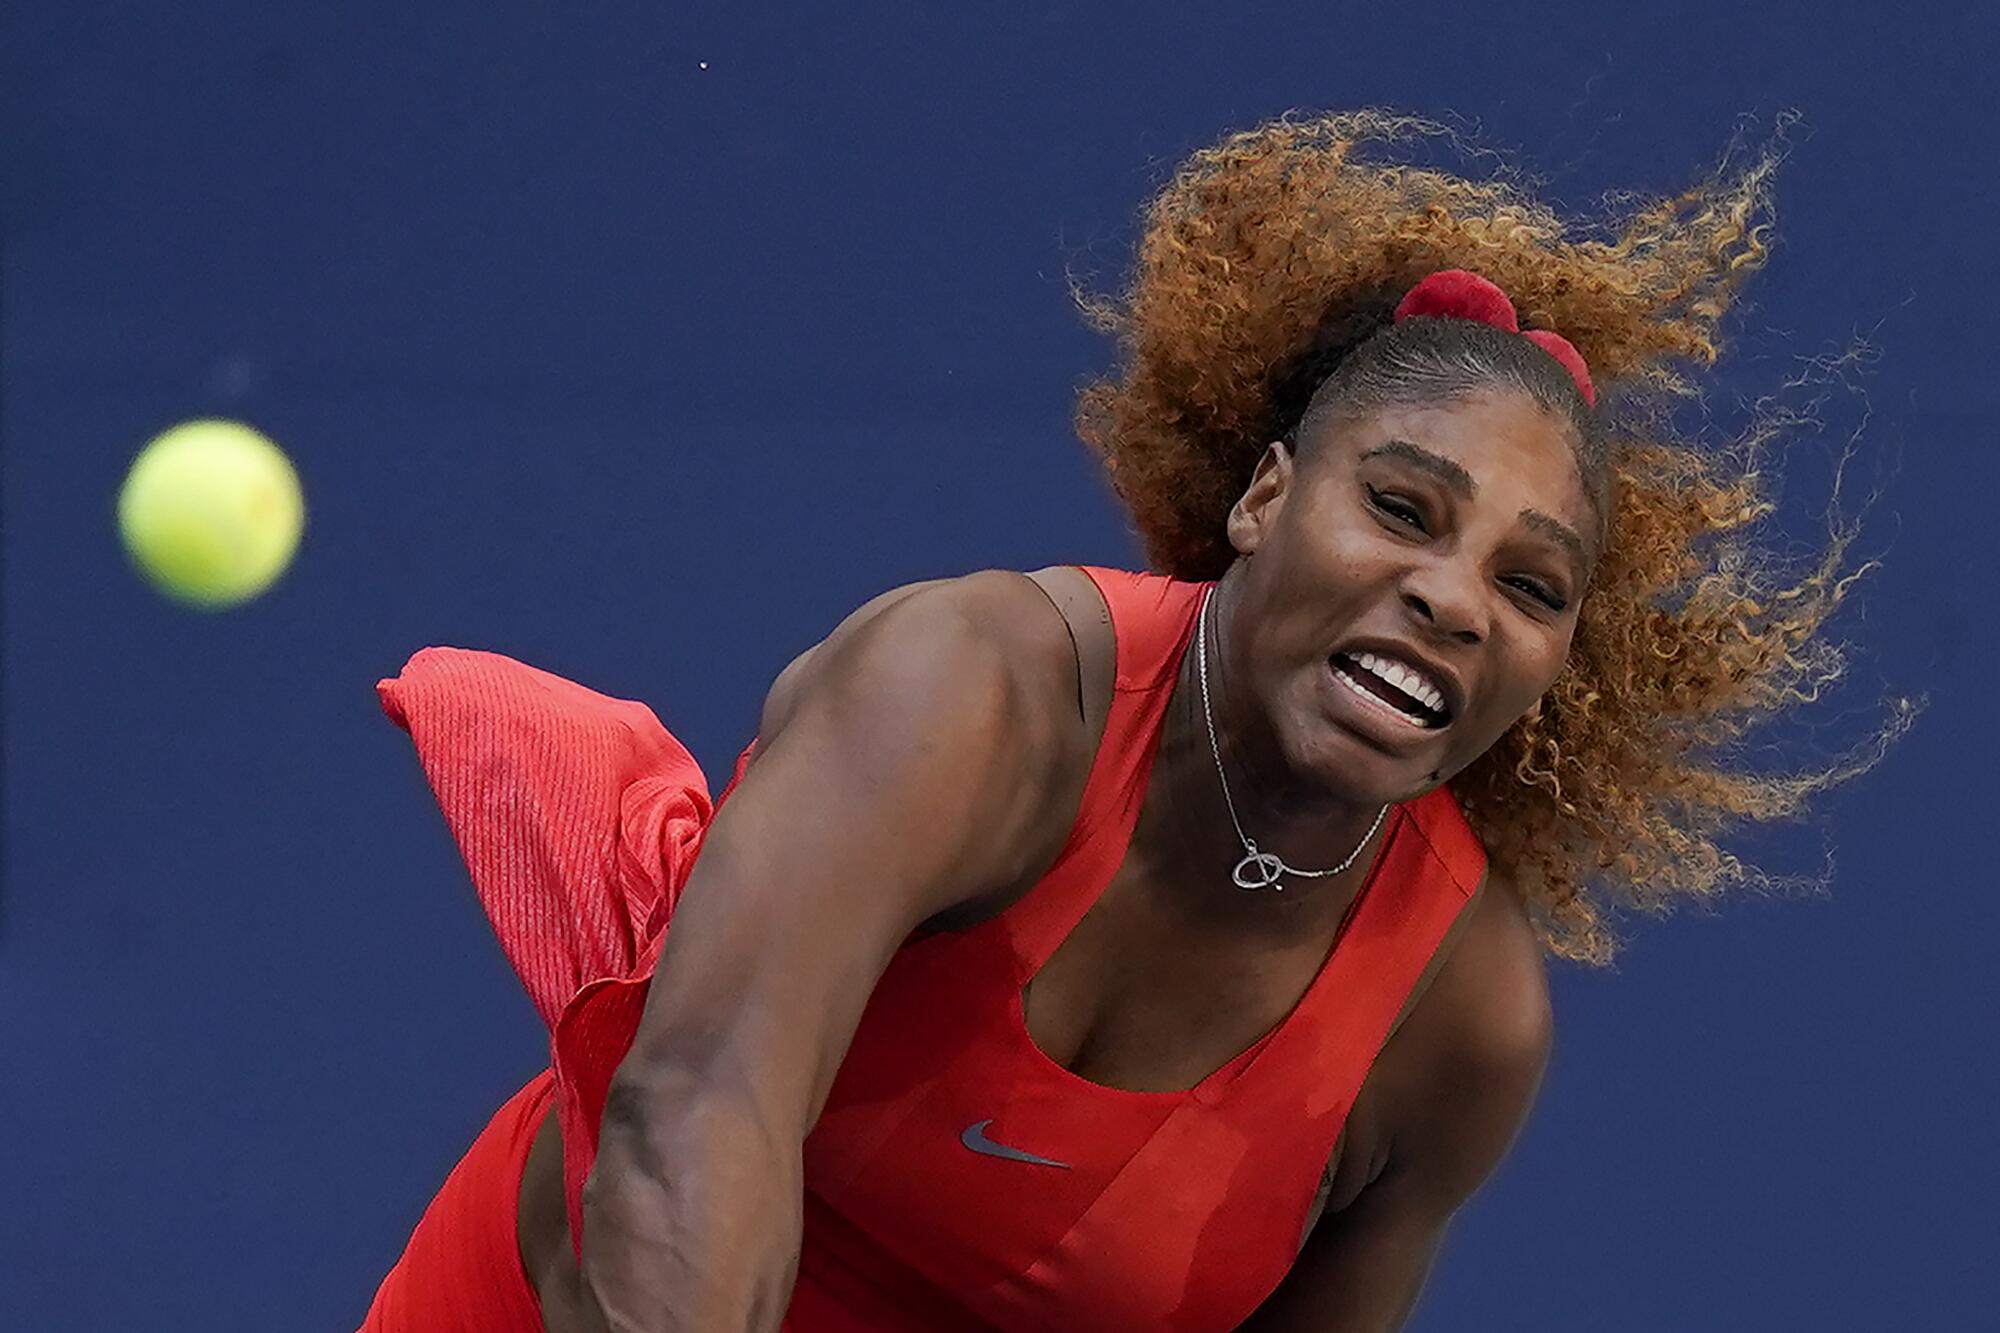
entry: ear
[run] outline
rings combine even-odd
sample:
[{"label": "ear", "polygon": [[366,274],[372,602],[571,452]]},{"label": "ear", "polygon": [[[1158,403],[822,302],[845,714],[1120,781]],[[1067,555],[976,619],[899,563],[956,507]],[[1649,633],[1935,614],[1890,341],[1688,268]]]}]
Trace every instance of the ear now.
[{"label": "ear", "polygon": [[1272,441],[1259,461],[1248,486],[1229,513],[1226,528],[1231,545],[1241,555],[1250,556],[1268,539],[1283,509],[1285,497],[1292,485],[1295,471],[1295,460],[1289,447],[1282,441]]}]

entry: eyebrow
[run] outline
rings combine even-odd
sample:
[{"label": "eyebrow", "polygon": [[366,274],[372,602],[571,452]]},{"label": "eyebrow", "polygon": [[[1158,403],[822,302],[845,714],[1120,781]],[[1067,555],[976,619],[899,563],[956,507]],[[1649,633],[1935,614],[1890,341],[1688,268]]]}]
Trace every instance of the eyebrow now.
[{"label": "eyebrow", "polygon": [[[1471,475],[1456,462],[1404,440],[1390,439],[1364,452],[1358,461],[1365,461],[1379,456],[1397,459],[1431,475],[1460,497],[1469,500],[1476,496],[1478,487]],[[1580,571],[1587,572],[1593,567],[1589,548],[1575,529],[1557,518],[1537,510],[1522,510],[1520,517],[1526,526],[1554,541],[1573,557]]]},{"label": "eyebrow", "polygon": [[1530,509],[1521,511],[1521,520],[1530,528],[1552,539],[1567,550],[1576,562],[1580,570],[1587,572],[1592,566],[1586,545],[1576,530],[1566,523],[1540,511]]},{"label": "eyebrow", "polygon": [[1430,474],[1462,498],[1470,500],[1476,495],[1478,488],[1470,474],[1456,462],[1401,439],[1391,439],[1364,452],[1358,461],[1365,461],[1377,457],[1395,458]]}]

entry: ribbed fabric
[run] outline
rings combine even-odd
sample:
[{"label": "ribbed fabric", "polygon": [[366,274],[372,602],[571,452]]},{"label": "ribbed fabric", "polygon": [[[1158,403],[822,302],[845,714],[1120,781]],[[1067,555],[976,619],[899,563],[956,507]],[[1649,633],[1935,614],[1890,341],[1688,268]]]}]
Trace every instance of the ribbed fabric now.
[{"label": "ribbed fabric", "polygon": [[[1096,1086],[1053,1064],[1027,1036],[1020,992],[1108,885],[1128,850],[1167,705],[1205,585],[1093,567],[1111,614],[1118,652],[1113,706],[1072,833],[1050,872],[1007,911],[970,930],[912,938],[878,981],[820,1120],[805,1142],[806,1225],[790,1333],[973,1329],[1221,1330],[1236,1327],[1273,1289],[1292,1261],[1318,1179],[1358,1090],[1405,999],[1483,873],[1484,856],[1449,793],[1440,790],[1394,812],[1363,890],[1324,965],[1293,1013],[1246,1051],[1185,1092],[1136,1093]],[[409,730],[504,948],[551,1027],[573,1236],[610,1074],[635,1033],[651,968],[712,810],[699,771],[649,711],[490,654],[431,648],[381,687],[385,709]],[[981,1123],[984,1137],[1062,1166],[969,1151],[961,1137]]]},{"label": "ribbed fabric", "polygon": [[666,926],[713,814],[705,779],[694,759],[642,703],[614,699],[497,654],[433,647],[415,654],[398,677],[377,684],[384,712],[408,731],[501,946],[553,1035],[552,1051],[573,1237],[581,1236],[581,1190],[594,1156],[610,1076],[633,1039]]}]

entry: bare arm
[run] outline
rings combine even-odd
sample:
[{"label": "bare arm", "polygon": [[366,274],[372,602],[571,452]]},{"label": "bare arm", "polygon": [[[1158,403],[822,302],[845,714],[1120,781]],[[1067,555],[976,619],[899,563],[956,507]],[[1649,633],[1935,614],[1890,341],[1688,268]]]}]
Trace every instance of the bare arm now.
[{"label": "bare arm", "polygon": [[1074,667],[1061,620],[1033,584],[1014,575],[984,574],[918,589],[828,638],[803,685],[795,680],[751,767],[712,827],[670,927],[638,1035],[614,1080],[584,1206],[583,1275],[587,1298],[615,1333],[770,1333],[789,1305],[801,1228],[801,1142],[818,1116],[874,984],[911,930],[934,914],[1033,876],[1056,852],[1064,831],[1062,782],[1051,781],[1072,741],[1062,722]]},{"label": "bare arm", "polygon": [[1390,1333],[1403,1327],[1416,1303],[1454,1213],[1485,1181],[1517,1136],[1535,1099],[1551,1051],[1553,1023],[1537,947],[1523,920],[1511,919],[1504,890],[1486,893],[1482,910],[1496,915],[1484,930],[1473,930],[1439,975],[1431,996],[1437,1008],[1422,1007],[1411,1017],[1412,1030],[1427,1022],[1440,1030],[1427,1033],[1417,1109],[1395,1135],[1385,1168],[1350,1205],[1319,1219],[1291,1271],[1264,1305],[1240,1327],[1246,1333]]}]

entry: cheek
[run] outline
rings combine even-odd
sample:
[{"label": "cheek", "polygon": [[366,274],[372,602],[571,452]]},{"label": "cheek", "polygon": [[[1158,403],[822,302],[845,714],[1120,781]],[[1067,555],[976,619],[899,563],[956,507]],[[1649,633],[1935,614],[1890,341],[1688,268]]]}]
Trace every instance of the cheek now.
[{"label": "cheek", "polygon": [[1537,646],[1532,658],[1529,676],[1531,683],[1530,701],[1541,698],[1560,676],[1567,663],[1574,631],[1566,627],[1560,634],[1548,634]]},{"label": "cheek", "polygon": [[1304,599],[1314,604],[1320,614],[1347,621],[1392,592],[1409,558],[1409,551],[1377,527],[1349,524],[1323,531],[1307,550],[1302,551],[1297,570]]},{"label": "cheek", "polygon": [[1321,569],[1377,560],[1388,536],[1356,497],[1339,486],[1329,486],[1300,496],[1300,503],[1289,506],[1284,515],[1285,538],[1290,556],[1305,566]]},{"label": "cheek", "polygon": [[1504,685],[1496,696],[1508,726],[1547,692],[1566,665],[1572,638],[1572,630],[1551,628],[1518,635],[1510,642],[1504,655]]}]

